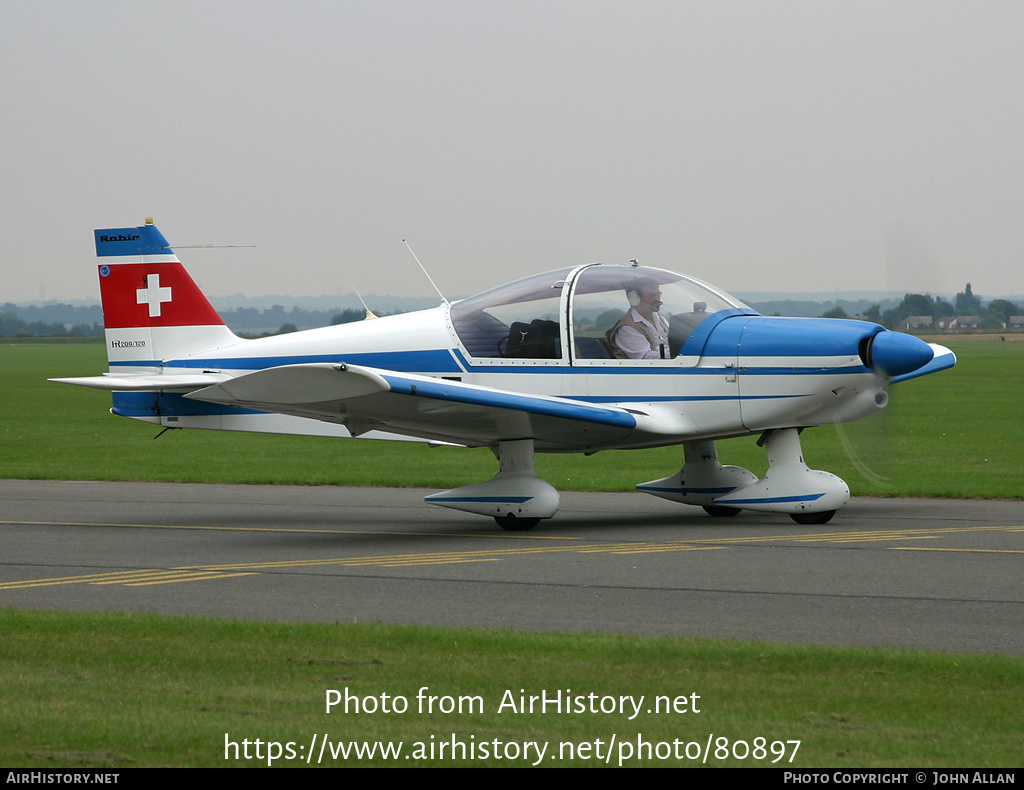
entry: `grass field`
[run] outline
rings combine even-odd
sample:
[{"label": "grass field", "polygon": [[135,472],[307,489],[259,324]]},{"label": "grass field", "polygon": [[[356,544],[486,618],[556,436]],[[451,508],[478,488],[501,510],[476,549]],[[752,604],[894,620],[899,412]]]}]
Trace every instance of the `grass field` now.
[{"label": "grass field", "polygon": [[[278,759],[276,766],[302,765],[300,751],[317,733],[334,743],[387,741],[404,744],[401,759],[325,759],[324,765],[527,766],[536,756],[479,760],[449,756],[409,760],[417,745],[445,742],[520,744],[530,741],[548,744],[543,766],[600,765],[614,735],[610,764],[668,766],[701,765],[709,738],[713,738],[708,766],[981,768],[1021,766],[1019,693],[1024,681],[1024,661],[1014,658],[602,635],[563,635],[390,626],[251,623],[128,615],[82,615],[0,611],[4,639],[0,643],[0,764],[9,766],[100,767],[267,765],[267,742],[292,743],[297,759]],[[640,713],[541,713],[499,708],[508,690],[514,699],[540,692],[645,697]],[[359,697],[404,696],[410,708],[402,714],[325,712],[328,688]],[[424,685],[434,697],[480,697],[481,703],[459,713],[419,713],[416,696]],[[263,760],[225,760],[225,736],[232,742],[263,740]],[[688,743],[691,760],[664,745],[647,757],[636,749],[638,736],[650,744]],[[670,712],[653,707],[657,696],[687,700]],[[595,748],[583,760],[561,743]],[[763,756],[754,758],[759,737]]]},{"label": "grass field", "polygon": [[[390,740],[412,746],[442,739],[592,743],[611,738],[704,744],[710,735],[736,740],[801,741],[792,764],[788,750],[775,767],[1008,767],[1021,766],[1019,702],[1024,672],[1022,659],[600,635],[561,635],[358,625],[269,624],[121,615],[60,614],[0,610],[0,764],[37,767],[192,766],[243,764],[224,760],[224,737],[307,744],[315,732],[336,742]],[[110,416],[107,394],[48,383],[48,376],[90,375],[105,370],[102,344],[0,346],[4,391],[0,404],[0,473],[3,477],[451,487],[491,477],[495,464],[489,452],[393,443],[174,430],[153,442],[157,428]],[[841,474],[857,494],[1021,498],[1024,449],[1018,416],[1024,375],[1024,343],[965,342],[954,347],[960,360],[956,369],[894,387],[893,407],[880,417],[845,427],[845,440],[860,459],[860,472],[834,427],[803,433],[809,465]],[[702,714],[640,716],[498,714],[495,709],[506,689],[534,694],[566,688],[609,695],[702,695]],[[680,449],[538,458],[539,472],[559,489],[630,490],[635,483],[671,473],[682,463]],[[349,716],[323,712],[325,690],[348,688],[360,695],[401,694],[412,700],[423,684],[442,694],[479,695],[489,708],[474,715]],[[751,439],[720,443],[721,459],[761,472],[766,461]],[[529,765],[532,759],[485,761],[426,759],[400,765]],[[763,759],[709,759],[711,765],[772,765],[771,752]],[[329,764],[396,765],[395,760],[351,760]],[[545,764],[603,765],[594,757]],[[627,765],[688,765],[654,758]]]},{"label": "grass field", "polygon": [[[431,448],[419,444],[173,430],[154,442],[158,428],[109,415],[110,399],[107,393],[48,383],[46,377],[96,374],[106,369],[103,345],[24,345],[0,346],[0,367],[4,372],[4,396],[0,404],[0,476],[11,478],[137,480],[220,483],[414,486],[446,488],[489,479],[497,465],[487,449]],[[1024,344],[967,341],[953,346],[960,360],[954,369],[893,387],[891,406],[880,415],[839,428],[827,426],[803,432],[804,453],[810,466],[828,470],[848,480],[854,495],[1019,498],[1024,494],[1020,470],[1024,467],[1024,431],[1020,419],[1024,386]],[[539,474],[561,490],[631,491],[637,483],[671,474],[682,464],[681,447],[639,451],[610,451],[589,456],[538,455]],[[764,453],[751,438],[722,441],[718,450],[723,463],[736,463],[759,473],[767,467]]]}]

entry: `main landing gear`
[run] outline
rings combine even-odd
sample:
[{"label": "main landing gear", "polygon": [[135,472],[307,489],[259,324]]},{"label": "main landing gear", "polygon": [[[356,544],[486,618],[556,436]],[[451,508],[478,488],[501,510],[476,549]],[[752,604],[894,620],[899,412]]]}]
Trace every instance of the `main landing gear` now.
[{"label": "main landing gear", "polygon": [[[766,449],[769,467],[762,479],[742,467],[719,464],[714,440],[697,441],[684,443],[685,462],[681,470],[672,476],[638,485],[637,489],[666,499],[702,507],[711,517],[734,517],[744,510],[784,513],[800,524],[825,524],[849,501],[849,490],[844,481],[828,472],[808,469],[803,459],[798,428],[768,430],[759,441]],[[491,480],[427,496],[428,503],[492,517],[501,528],[508,531],[528,531],[557,512],[560,501],[558,491],[537,475],[534,465],[534,441],[530,439],[500,441],[495,451],[500,469]]]},{"label": "main landing gear", "polygon": [[741,509],[788,514],[798,524],[825,524],[849,501],[849,489],[843,480],[827,472],[809,469],[803,459],[798,428],[768,430],[758,443],[765,446],[770,467],[761,479],[742,467],[720,465],[713,440],[684,443],[685,465],[674,476],[637,485],[638,490],[674,501],[701,506],[711,515],[717,517],[735,516]]},{"label": "main landing gear", "polygon": [[537,475],[534,465],[534,443],[532,438],[499,442],[496,452],[499,463],[499,472],[492,480],[426,496],[426,502],[477,514],[492,516],[500,527],[508,531],[527,531],[532,529],[543,519],[552,517],[558,510],[560,498],[556,489]]}]

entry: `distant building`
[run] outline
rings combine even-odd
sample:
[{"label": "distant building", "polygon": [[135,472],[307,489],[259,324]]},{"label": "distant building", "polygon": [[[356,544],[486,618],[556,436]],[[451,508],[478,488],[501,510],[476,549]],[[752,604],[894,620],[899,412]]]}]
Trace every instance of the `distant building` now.
[{"label": "distant building", "polygon": [[906,330],[925,329],[932,328],[933,322],[931,316],[909,316],[900,323],[900,328]]},{"label": "distant building", "polygon": [[1024,328],[1024,316],[1010,316],[1008,320],[1008,324],[1009,328],[1013,328],[1018,329]]}]

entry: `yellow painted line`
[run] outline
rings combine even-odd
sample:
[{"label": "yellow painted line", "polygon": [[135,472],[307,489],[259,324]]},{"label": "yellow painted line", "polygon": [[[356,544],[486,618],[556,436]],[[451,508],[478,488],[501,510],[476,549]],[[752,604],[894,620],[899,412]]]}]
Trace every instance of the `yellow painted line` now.
[{"label": "yellow painted line", "polygon": [[503,532],[458,533],[448,533],[403,531],[316,529],[274,527],[233,527],[201,525],[147,524],[128,523],[19,521],[9,520],[0,520],[0,525],[25,526],[58,526],[189,530],[271,533],[325,534],[338,535],[364,535],[474,538],[551,541],[555,540],[578,541],[583,539],[575,536],[560,536]]},{"label": "yellow painted line", "polygon": [[87,583],[94,585],[112,585],[138,581],[145,581],[153,579],[176,578],[188,575],[195,575],[194,572],[183,573],[179,571],[161,570],[151,570],[143,572],[127,573],[122,575],[109,577],[101,580],[92,580]]},{"label": "yellow painted line", "polygon": [[594,554],[599,553],[607,553],[620,555],[630,554],[660,553],[678,551],[696,551],[725,549],[725,546],[697,545],[690,543],[666,543],[664,544],[648,544],[622,545],[611,547],[596,547],[573,549],[576,553]]},{"label": "yellow painted line", "polygon": [[149,569],[141,571],[123,571],[111,572],[37,580],[28,580],[12,582],[0,583],[0,590],[9,589],[18,589],[37,586],[55,586],[63,584],[92,583],[101,583],[106,579],[129,580],[154,571]]},{"label": "yellow painted line", "polygon": [[[79,584],[140,586],[252,575],[262,570],[327,566],[358,567],[403,567],[497,561],[526,555],[565,553],[622,555],[720,549],[738,545],[771,543],[785,541],[807,543],[842,543],[931,540],[947,535],[984,532],[1024,532],[1024,526],[990,526],[986,527],[955,527],[931,529],[887,530],[711,538],[657,542],[621,542],[602,544],[551,545],[466,551],[420,553],[273,561],[110,572],[0,583],[0,591],[67,584]],[[338,530],[155,525],[0,521],[0,524],[131,527],[162,529],[190,529],[247,532],[278,532],[324,534],[390,535],[433,537],[453,535],[437,533],[352,531]],[[950,551],[1016,554],[1024,551],[1004,550],[903,547],[893,549],[925,551]],[[482,535],[474,533],[454,535],[460,537],[528,538],[531,536],[506,534]],[[549,540],[583,541],[578,537],[532,536]]]},{"label": "yellow painted line", "polygon": [[240,575],[253,575],[252,573],[240,574],[231,574],[217,573],[203,570],[197,571],[162,570],[150,572],[146,574],[137,574],[124,577],[99,581],[91,581],[87,583],[94,585],[116,585],[121,584],[129,586],[140,586],[148,584],[155,584],[172,583],[182,581],[198,581],[208,579],[228,578]]},{"label": "yellow painted line", "polygon": [[909,547],[902,546],[898,547],[893,547],[893,550],[918,551],[950,552],[963,553],[985,553],[1008,554],[1024,554],[1024,550],[977,549],[959,548],[921,547]]},{"label": "yellow painted line", "polygon": [[726,549],[728,547],[720,546],[696,546],[691,545],[687,546],[668,546],[659,548],[655,547],[633,550],[618,550],[607,553],[619,555],[636,554],[659,553],[681,551],[705,551]]},{"label": "yellow painted line", "polygon": [[[914,540],[928,540],[937,539],[942,536],[936,535],[886,535],[877,537],[861,537],[846,539],[835,539],[826,541],[830,543],[852,543],[875,542],[901,541]],[[802,542],[818,542],[820,541],[808,541]]]},{"label": "yellow painted line", "polygon": [[[578,536],[560,536],[505,532],[489,533],[447,533],[403,531],[349,530],[271,527],[232,527],[200,525],[146,524],[128,523],[19,521],[0,520],[0,525],[96,527],[271,533],[398,536],[405,537],[442,537],[553,541],[581,541],[586,539]],[[922,537],[937,537],[948,534],[988,531],[1024,531],[1024,525],[953,527],[933,529],[879,530],[809,534],[793,534],[720,538],[706,538],[681,541],[687,544],[733,544],[784,541],[807,542],[848,542],[894,540],[904,540]]]},{"label": "yellow painted line", "polygon": [[61,577],[50,579],[39,579],[0,583],[0,591],[72,584],[88,584],[96,586],[120,585],[127,586],[140,586],[148,584],[156,584],[226,578],[242,575],[255,575],[251,573],[240,573],[232,574],[203,571],[190,571],[186,573],[175,571],[151,569],[147,570],[116,572],[97,574],[90,574],[73,577]]},{"label": "yellow painted line", "polygon": [[1012,526],[986,526],[982,527],[956,527],[921,529],[860,531],[854,532],[836,532],[812,534],[800,534],[693,539],[690,543],[712,543],[729,545],[736,544],[791,541],[796,542],[833,542],[837,543],[850,542],[875,542],[889,540],[931,539],[953,534],[960,534],[982,532],[1009,532],[1024,531],[1024,527]]},{"label": "yellow painted line", "polygon": [[381,562],[375,563],[381,567],[410,567],[424,565],[459,564],[463,564],[483,562],[496,562],[501,560],[498,558],[490,558],[488,559],[458,559],[438,560],[419,562],[410,561],[400,562]]},{"label": "yellow painted line", "polygon": [[665,543],[619,543],[603,545],[519,548],[457,552],[427,553],[400,555],[386,555],[324,559],[246,563],[210,566],[201,566],[207,570],[234,570],[238,569],[261,570],[289,567],[308,567],[335,565],[347,567],[461,563],[477,561],[494,561],[509,557],[537,554],[572,553],[594,554],[601,553],[623,554],[628,553],[652,553],[672,551],[711,550],[725,547],[696,545],[691,542],[680,541]]},{"label": "yellow painted line", "polygon": [[135,587],[193,581],[199,581],[230,578],[243,576],[258,575],[255,572],[243,573],[225,574],[199,574],[187,577],[139,582],[126,582],[123,586]]}]

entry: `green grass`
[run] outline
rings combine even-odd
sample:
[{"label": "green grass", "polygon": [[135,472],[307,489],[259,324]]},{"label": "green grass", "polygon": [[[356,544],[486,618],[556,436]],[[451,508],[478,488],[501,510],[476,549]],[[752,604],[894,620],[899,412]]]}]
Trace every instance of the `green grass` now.
[{"label": "green grass", "polygon": [[[496,463],[487,449],[433,448],[411,443],[356,441],[189,430],[172,431],[153,442],[158,428],[109,415],[110,397],[106,393],[48,383],[46,377],[96,374],[106,369],[102,344],[0,346],[0,368],[4,374],[4,396],[0,401],[0,476],[12,478],[138,480],[184,482],[415,486],[445,488],[486,480],[496,471]],[[845,478],[856,495],[1022,498],[1020,469],[1024,467],[1024,432],[1020,392],[1024,392],[1024,343],[962,341],[952,345],[960,360],[955,369],[892,387],[893,404],[880,415],[841,428],[853,453],[848,451],[837,428],[830,426],[804,431],[803,442],[807,463]],[[539,455],[538,472],[561,490],[625,491],[642,482],[672,474],[682,463],[681,447],[638,451],[608,451],[589,457],[578,455]],[[763,451],[749,438],[719,442],[720,459],[762,473],[767,465]]]},{"label": "green grass", "polygon": [[[899,651],[822,648],[607,635],[566,635],[370,625],[275,624],[115,614],[85,615],[0,610],[0,689],[0,764],[39,767],[231,766],[258,763],[224,759],[224,737],[308,745],[314,732],[336,741],[402,741],[405,751],[432,740],[548,742],[552,754],[561,742],[627,741],[705,743],[710,735],[736,740],[802,741],[791,764],[792,744],[775,767],[1005,767],[1021,765],[1019,691],[1024,683],[1024,660],[997,656],[942,655]],[[623,715],[497,712],[507,689],[518,699],[521,688],[528,695],[570,688],[573,695],[646,695],[642,713],[631,721]],[[411,707],[405,714],[324,712],[327,689],[347,690],[357,696],[403,695]],[[433,696],[481,696],[483,711],[459,714],[417,713],[416,695],[426,685]],[[333,765],[527,765],[527,760],[376,760],[327,761]],[[699,713],[645,713],[653,697],[694,695]],[[770,765],[771,759],[719,760],[712,755],[708,765]],[[544,765],[595,765],[597,760],[546,760]],[[688,765],[656,759],[628,760],[627,765]]]}]

